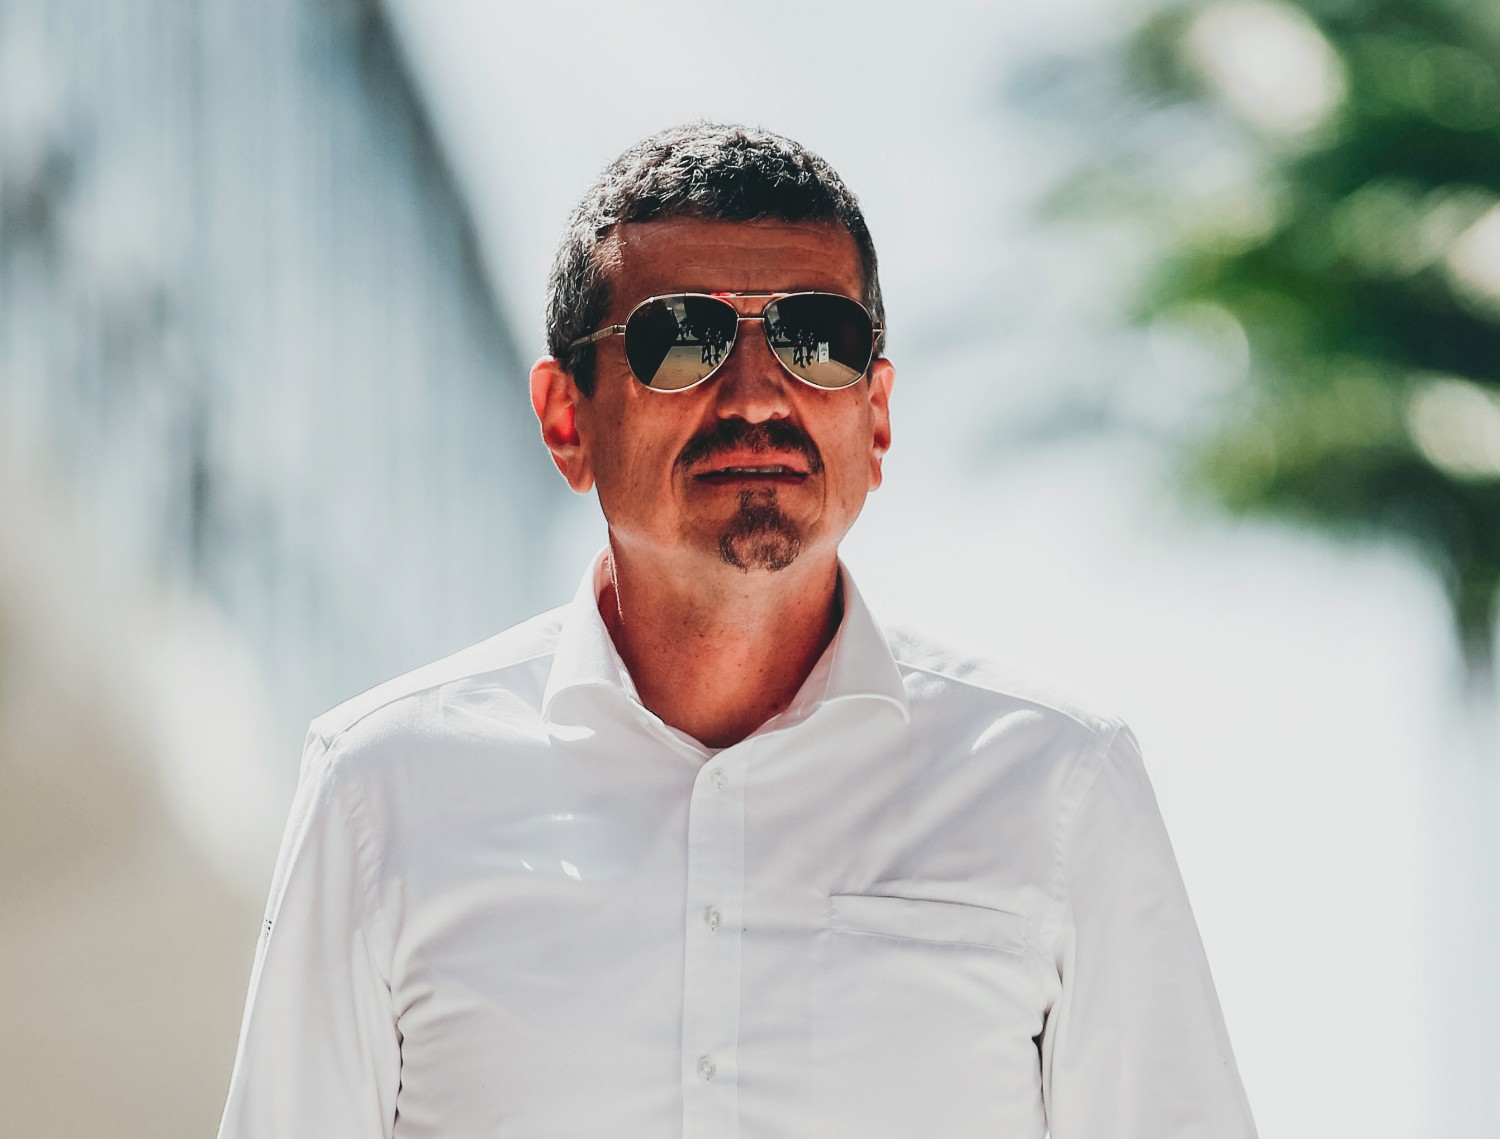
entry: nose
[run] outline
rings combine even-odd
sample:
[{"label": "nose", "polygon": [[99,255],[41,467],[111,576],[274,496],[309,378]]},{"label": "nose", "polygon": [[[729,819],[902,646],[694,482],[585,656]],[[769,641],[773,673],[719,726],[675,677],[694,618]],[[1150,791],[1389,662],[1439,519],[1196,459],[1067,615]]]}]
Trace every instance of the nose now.
[{"label": "nose", "polygon": [[713,381],[716,407],[721,418],[739,418],[752,423],[789,417],[792,411],[787,389],[788,378],[771,350],[759,319],[742,317],[733,350]]}]

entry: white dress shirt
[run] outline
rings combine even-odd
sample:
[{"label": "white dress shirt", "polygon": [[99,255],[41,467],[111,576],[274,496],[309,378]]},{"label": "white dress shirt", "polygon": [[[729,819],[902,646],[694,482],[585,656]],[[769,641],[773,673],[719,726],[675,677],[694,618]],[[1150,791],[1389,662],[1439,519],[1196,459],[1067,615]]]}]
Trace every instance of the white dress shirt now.
[{"label": "white dress shirt", "polygon": [[1119,720],[1087,714],[977,661],[907,635],[882,633],[843,569],[844,614],[837,635],[789,708],[735,746],[710,750],[643,707],[597,610],[598,558],[571,603],[352,699],[313,721],[256,955],[220,1139],[622,1139],[1034,1139],[1242,1139],[1255,1133],[1190,907],[1133,734]]}]

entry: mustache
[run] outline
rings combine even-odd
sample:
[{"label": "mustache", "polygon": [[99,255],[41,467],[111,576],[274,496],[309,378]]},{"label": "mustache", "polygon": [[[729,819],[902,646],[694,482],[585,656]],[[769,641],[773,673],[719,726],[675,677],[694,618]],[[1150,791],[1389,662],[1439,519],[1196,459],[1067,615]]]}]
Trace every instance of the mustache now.
[{"label": "mustache", "polygon": [[742,419],[722,419],[689,440],[677,459],[679,466],[685,468],[715,456],[739,450],[755,452],[792,451],[802,455],[808,462],[810,474],[822,472],[823,464],[818,449],[810,437],[799,427],[787,420],[777,419],[752,424]]}]

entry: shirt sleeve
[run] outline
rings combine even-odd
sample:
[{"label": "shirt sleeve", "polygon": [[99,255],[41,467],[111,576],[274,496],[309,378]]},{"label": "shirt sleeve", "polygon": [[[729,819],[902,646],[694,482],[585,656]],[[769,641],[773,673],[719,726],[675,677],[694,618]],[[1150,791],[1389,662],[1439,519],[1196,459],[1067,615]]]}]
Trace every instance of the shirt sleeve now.
[{"label": "shirt sleeve", "polygon": [[400,1071],[400,1046],[389,986],[390,943],[376,917],[368,868],[376,853],[363,828],[350,778],[316,732],[309,732],[298,788],[278,857],[254,963],[219,1139],[378,1139],[392,1136]]},{"label": "shirt sleeve", "polygon": [[1115,722],[1071,818],[1063,818],[1057,861],[1062,903],[1055,958],[1062,990],[1047,1015],[1041,1039],[1043,1097],[1052,1139],[1255,1139],[1255,1127],[1237,1070],[1200,937],[1136,739],[1127,726]]}]

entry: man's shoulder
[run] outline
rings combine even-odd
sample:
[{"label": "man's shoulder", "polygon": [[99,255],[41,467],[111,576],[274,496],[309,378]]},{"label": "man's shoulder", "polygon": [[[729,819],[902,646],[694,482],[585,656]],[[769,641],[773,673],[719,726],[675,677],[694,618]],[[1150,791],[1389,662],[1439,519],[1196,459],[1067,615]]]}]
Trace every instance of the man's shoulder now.
[{"label": "man's shoulder", "polygon": [[313,719],[309,733],[327,747],[353,729],[374,720],[390,723],[404,719],[397,713],[406,706],[414,716],[420,714],[410,707],[423,695],[448,686],[471,681],[487,681],[499,687],[528,687],[528,667],[548,660],[555,648],[566,607],[561,607],[537,615],[477,643],[392,678],[346,700]]},{"label": "man's shoulder", "polygon": [[1113,734],[1122,724],[1117,716],[1089,707],[1060,686],[1028,669],[994,656],[977,653],[921,631],[902,626],[886,626],[882,629],[915,704],[926,702],[942,706],[962,704],[985,716],[1023,708],[1062,724],[1070,724],[1087,734]]}]

